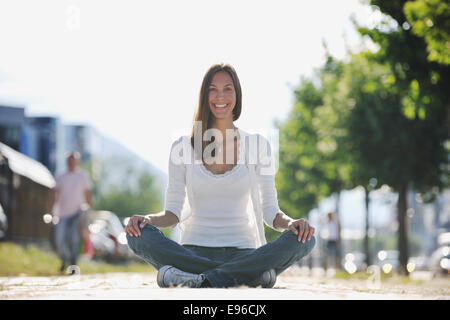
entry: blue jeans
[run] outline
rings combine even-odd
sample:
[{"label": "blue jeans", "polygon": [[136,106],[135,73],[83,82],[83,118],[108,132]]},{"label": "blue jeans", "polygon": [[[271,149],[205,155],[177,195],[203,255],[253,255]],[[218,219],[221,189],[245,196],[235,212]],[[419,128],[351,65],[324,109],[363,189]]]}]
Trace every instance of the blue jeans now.
[{"label": "blue jeans", "polygon": [[59,222],[55,227],[55,235],[54,233],[56,250],[60,258],[64,264],[68,263],[71,265],[75,265],[77,261],[79,252],[80,238],[79,227],[79,222],[80,212],[77,212],[76,214],[70,217],[64,218],[60,218]]},{"label": "blue jeans", "polygon": [[334,258],[336,258],[337,254],[337,241],[335,240],[328,240],[326,245],[328,254]]},{"label": "blue jeans", "polygon": [[190,245],[181,245],[165,236],[159,229],[152,225],[146,225],[141,231],[141,237],[132,237],[127,235],[128,244],[136,255],[159,270],[163,265],[170,265],[187,272],[204,275],[213,288],[230,287],[249,284],[270,269],[274,269],[277,275],[311,252],[315,244],[315,237],[304,243],[298,242],[295,234],[290,231],[284,231],[277,240],[268,243],[256,249],[241,249],[233,247],[205,247]]}]

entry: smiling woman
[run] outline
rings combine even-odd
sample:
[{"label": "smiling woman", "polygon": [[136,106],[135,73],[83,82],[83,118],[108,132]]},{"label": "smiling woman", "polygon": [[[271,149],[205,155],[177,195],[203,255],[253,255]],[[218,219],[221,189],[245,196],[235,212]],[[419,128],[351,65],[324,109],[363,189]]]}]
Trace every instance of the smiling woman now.
[{"label": "smiling woman", "polygon": [[[232,66],[223,64],[218,64],[211,67],[207,72],[204,77],[200,92],[198,106],[195,115],[193,128],[191,134],[191,144],[194,149],[195,135],[198,134],[203,138],[207,130],[215,126],[220,126],[224,128],[235,128],[232,122],[240,118],[242,107],[242,94],[240,82],[236,72]],[[203,154],[203,150],[207,147],[208,141],[202,141],[201,150],[194,150]],[[227,135],[223,133],[223,138]],[[201,128],[196,126],[201,125]],[[215,155],[215,150],[212,154]]]},{"label": "smiling woman", "polygon": [[[158,285],[162,287],[176,286],[203,287],[261,286],[267,288],[274,287],[276,276],[311,252],[315,244],[314,229],[305,219],[294,220],[279,209],[271,149],[267,140],[258,134],[249,134],[233,125],[240,116],[242,109],[242,94],[239,79],[233,67],[227,64],[216,64],[211,66],[204,76],[191,135],[181,137],[173,143],[169,163],[169,176],[164,212],[143,216],[136,215],[131,218],[126,228],[128,244],[137,255],[158,269]],[[181,238],[179,244],[167,238],[158,228],[177,226],[181,229]],[[267,244],[264,233],[264,223],[279,232],[286,231],[276,240]]]}]

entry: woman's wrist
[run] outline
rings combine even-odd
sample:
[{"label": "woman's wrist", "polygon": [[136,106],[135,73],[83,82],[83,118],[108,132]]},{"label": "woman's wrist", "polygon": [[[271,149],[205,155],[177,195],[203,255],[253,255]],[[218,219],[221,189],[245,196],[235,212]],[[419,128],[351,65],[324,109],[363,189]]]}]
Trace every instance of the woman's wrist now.
[{"label": "woman's wrist", "polygon": [[146,215],[145,217],[148,221],[148,223],[153,225],[152,220],[153,216],[152,218],[152,215],[148,214],[150,215]]},{"label": "woman's wrist", "polygon": [[149,224],[150,224],[156,227],[167,228],[175,227],[178,222],[178,219],[175,214],[174,214],[169,211],[163,211],[161,212],[147,215],[146,218],[149,219]]},{"label": "woman's wrist", "polygon": [[289,228],[290,223],[294,221],[294,219],[293,219],[288,216],[283,212],[278,212],[273,222],[273,225],[275,229],[281,230],[285,230]]}]

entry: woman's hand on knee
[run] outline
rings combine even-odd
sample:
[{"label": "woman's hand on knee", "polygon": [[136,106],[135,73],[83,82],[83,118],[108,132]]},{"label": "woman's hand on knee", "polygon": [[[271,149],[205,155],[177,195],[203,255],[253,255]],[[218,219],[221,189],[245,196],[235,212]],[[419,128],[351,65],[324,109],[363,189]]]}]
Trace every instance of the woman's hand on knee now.
[{"label": "woman's hand on knee", "polygon": [[150,219],[144,216],[138,215],[133,215],[129,220],[128,224],[125,228],[125,232],[129,235],[133,237],[134,236],[138,237],[141,236],[141,230],[145,225],[150,223]]},{"label": "woman's hand on knee", "polygon": [[304,219],[299,219],[297,220],[292,220],[289,224],[288,229],[298,236],[297,238],[300,243],[300,240],[303,244],[307,239],[309,241],[314,234],[315,230],[315,228],[309,225],[309,223]]}]

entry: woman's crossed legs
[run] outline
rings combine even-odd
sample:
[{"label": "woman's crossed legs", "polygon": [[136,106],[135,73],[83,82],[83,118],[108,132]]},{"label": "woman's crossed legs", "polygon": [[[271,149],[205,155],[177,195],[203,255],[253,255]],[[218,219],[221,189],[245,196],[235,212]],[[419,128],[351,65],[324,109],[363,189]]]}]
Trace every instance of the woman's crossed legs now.
[{"label": "woman's crossed legs", "polygon": [[132,237],[127,235],[128,244],[136,255],[159,270],[163,265],[171,265],[183,271],[198,274],[204,274],[206,278],[212,287],[230,287],[248,284],[270,269],[274,269],[277,275],[311,252],[315,244],[315,237],[304,243],[297,241],[297,236],[290,231],[285,231],[279,238],[256,249],[220,248],[210,248],[187,245],[183,246],[168,238],[157,228],[151,225],[146,225],[141,231],[141,237]]}]

